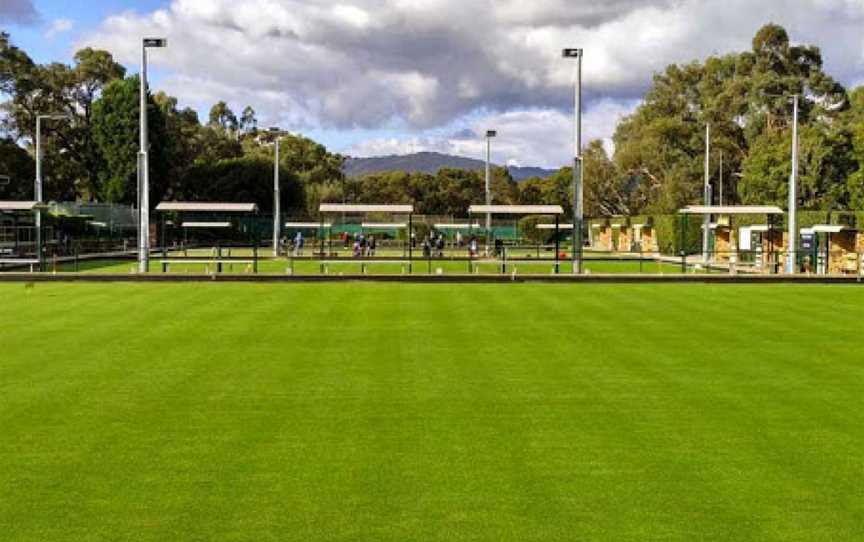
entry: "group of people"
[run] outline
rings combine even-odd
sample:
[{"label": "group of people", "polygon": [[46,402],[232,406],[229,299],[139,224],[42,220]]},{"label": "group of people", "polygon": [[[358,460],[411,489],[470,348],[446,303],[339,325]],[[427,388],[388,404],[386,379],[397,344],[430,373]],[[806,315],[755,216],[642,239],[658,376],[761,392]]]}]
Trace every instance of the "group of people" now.
[{"label": "group of people", "polygon": [[352,236],[347,232],[341,232],[340,237],[343,247],[347,249],[350,244],[352,247],[352,254],[354,258],[369,257],[374,257],[377,249],[377,240],[372,234],[368,238],[362,233],[355,233],[353,237],[353,246],[351,244]]},{"label": "group of people", "polygon": [[[377,241],[374,235],[365,236],[361,231],[352,235],[344,231],[338,236],[345,250],[351,248],[353,258],[375,257],[377,249]],[[425,258],[435,257],[440,258],[444,257],[446,242],[444,235],[433,230],[422,241],[422,253]],[[290,248],[296,257],[303,256],[305,241],[302,231],[298,231],[291,241]],[[467,243],[469,257],[478,257],[478,240],[475,235],[471,235]],[[462,248],[466,246],[465,238],[461,232],[456,232],[454,242],[455,247]],[[411,242],[413,248],[417,248],[416,237],[412,231]],[[287,239],[282,238],[283,245],[287,243]]]},{"label": "group of people", "polygon": [[[422,244],[423,257],[427,258],[432,257],[443,257],[446,244],[443,234],[437,233],[433,229],[425,239]],[[469,256],[473,258],[478,255],[478,244],[477,237],[472,235],[468,242],[468,246]],[[458,248],[464,248],[465,242],[462,233],[457,231],[454,244]]]},{"label": "group of people", "polygon": [[422,252],[424,258],[435,257],[443,257],[444,254],[445,242],[443,235],[437,234],[433,231],[430,231],[429,235],[425,238],[422,244]]},{"label": "group of people", "polygon": [[280,243],[284,249],[285,246],[288,245],[288,247],[293,253],[295,257],[303,256],[303,251],[305,243],[305,239],[301,231],[298,231],[291,241],[289,246],[288,241],[285,237],[281,238]]}]

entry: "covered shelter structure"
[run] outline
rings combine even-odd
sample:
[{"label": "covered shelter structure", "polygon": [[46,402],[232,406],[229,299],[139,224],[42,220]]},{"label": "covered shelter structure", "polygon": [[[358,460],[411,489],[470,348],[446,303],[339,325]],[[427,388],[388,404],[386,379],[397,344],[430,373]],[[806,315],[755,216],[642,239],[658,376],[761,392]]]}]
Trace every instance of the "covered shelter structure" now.
[{"label": "covered shelter structure", "polygon": [[299,220],[289,220],[283,224],[287,237],[287,243],[295,242],[295,254],[297,251],[296,242],[297,234],[311,234],[315,242],[320,242],[322,246],[325,241],[329,240],[333,225],[333,222],[319,222]]},{"label": "covered shelter structure", "polygon": [[442,233],[454,247],[461,247],[460,241],[465,242],[465,237],[474,231],[478,230],[482,227],[479,222],[474,222],[466,219],[452,222],[437,222],[432,225],[433,231]]},{"label": "covered shelter structure", "polygon": [[571,223],[563,223],[559,224],[551,223],[537,223],[535,226],[536,229],[543,232],[553,232],[556,237],[560,236],[562,234],[565,239],[573,235],[574,225]]},{"label": "covered shelter structure", "polygon": [[806,272],[814,272],[819,275],[834,274],[860,274],[862,265],[861,256],[857,251],[857,230],[853,227],[840,224],[817,224],[806,228],[800,228],[802,260],[800,264]]},{"label": "covered shelter structure", "polygon": [[[414,206],[409,204],[372,204],[322,203],[319,207],[319,221],[323,225],[328,217],[341,216],[344,222],[350,217],[359,223],[360,233],[369,230],[383,232],[405,232],[405,241],[401,257],[397,255],[388,255],[380,256],[364,250],[352,252],[352,260],[361,262],[362,273],[366,273],[367,265],[374,262],[381,263],[396,263],[407,264],[408,273],[412,273],[413,261],[413,251],[412,234],[414,230]],[[331,250],[329,254],[325,252],[323,244],[319,255],[322,274],[331,262],[328,258],[339,257]],[[347,231],[347,224],[342,224],[343,228]]]},{"label": "covered shelter structure", "polygon": [[162,256],[160,263],[163,272],[168,272],[171,265],[204,265],[209,272],[211,264],[215,273],[222,273],[226,264],[233,269],[233,265],[248,265],[255,274],[258,270],[258,242],[254,225],[251,220],[259,212],[256,203],[193,202],[165,201],[158,204],[156,210],[160,215],[160,240]]},{"label": "covered shelter structure", "polygon": [[45,204],[37,201],[0,201],[0,268],[12,268],[29,267],[30,272],[43,269],[44,260],[43,239],[36,217],[48,208]]},{"label": "covered shelter structure", "polygon": [[[469,216],[485,215],[498,216],[544,216],[554,218],[554,223],[550,224],[554,233],[555,244],[554,249],[554,273],[560,273],[560,232],[561,228],[560,219],[564,212],[563,208],[559,205],[471,205],[469,209]],[[496,253],[500,255],[502,273],[506,273],[507,263],[506,251],[496,240]],[[473,270],[473,257],[469,257],[469,264]]]},{"label": "covered shelter structure", "polygon": [[[734,265],[744,261],[762,269],[767,262],[770,271],[774,269],[778,250],[782,252],[784,247],[782,230],[777,228],[777,216],[782,217],[784,211],[777,206],[727,205],[692,205],[679,210],[682,221],[681,234],[681,251],[686,252],[686,234],[689,217],[695,215],[703,218],[708,217],[708,221],[703,221],[701,228],[705,227],[704,222],[708,223],[708,250],[703,254],[704,264],[725,264]],[[744,221],[754,216],[763,215],[766,222],[758,224],[748,223],[737,225],[736,220]],[[757,243],[753,244],[751,236],[755,233],[759,234]]]}]

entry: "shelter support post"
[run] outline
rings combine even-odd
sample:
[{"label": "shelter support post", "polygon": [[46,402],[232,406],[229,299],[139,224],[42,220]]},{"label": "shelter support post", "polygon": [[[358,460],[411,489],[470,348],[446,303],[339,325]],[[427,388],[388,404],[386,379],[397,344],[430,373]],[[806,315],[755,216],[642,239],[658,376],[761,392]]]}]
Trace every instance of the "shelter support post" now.
[{"label": "shelter support post", "polygon": [[410,276],[413,272],[413,249],[411,241],[411,237],[413,232],[413,214],[409,213],[408,218],[408,229],[407,233],[409,250],[408,251],[408,273]]},{"label": "shelter support post", "polygon": [[560,247],[559,224],[559,216],[555,214],[555,274],[559,274],[560,270],[559,264],[560,252]]}]

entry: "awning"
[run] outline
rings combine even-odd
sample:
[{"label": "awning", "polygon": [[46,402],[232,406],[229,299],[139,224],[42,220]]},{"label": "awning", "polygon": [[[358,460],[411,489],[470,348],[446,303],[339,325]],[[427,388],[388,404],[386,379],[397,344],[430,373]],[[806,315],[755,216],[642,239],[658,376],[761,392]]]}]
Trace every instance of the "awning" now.
[{"label": "awning", "polygon": [[443,223],[439,224],[434,224],[434,229],[442,230],[449,229],[465,229],[480,228],[479,223]]},{"label": "awning", "polygon": [[379,213],[406,214],[413,214],[414,210],[413,205],[376,204],[321,204],[319,208],[319,212],[324,213]]},{"label": "awning", "polygon": [[322,223],[314,222],[287,222],[283,225],[287,228],[294,229],[309,229],[322,227],[327,228],[331,228],[333,223],[327,222]]},{"label": "awning", "polygon": [[379,223],[365,222],[361,224],[362,228],[367,229],[403,229],[407,228],[407,223]]},{"label": "awning", "polygon": [[231,222],[183,222],[182,225],[183,228],[231,228]]},{"label": "awning", "polygon": [[[841,225],[815,225],[810,228],[808,233],[829,233],[834,234],[849,229],[848,227]],[[804,229],[802,228],[800,233],[805,233]]]},{"label": "awning", "polygon": [[680,210],[678,214],[689,214],[702,215],[709,214],[726,215],[757,214],[771,215],[778,214],[784,214],[783,210],[775,206],[715,206],[693,205]]},{"label": "awning", "polygon": [[164,212],[229,212],[250,213],[258,211],[257,205],[253,203],[228,203],[206,202],[162,202],[157,205],[156,210]]},{"label": "awning", "polygon": [[0,211],[33,211],[41,209],[43,210],[49,207],[43,203],[35,201],[0,201]]},{"label": "awning", "polygon": [[[555,230],[557,225],[547,223],[536,224],[536,228],[540,230]],[[559,230],[572,230],[575,226],[572,224],[559,224],[558,227]]]},{"label": "awning", "polygon": [[511,215],[564,215],[563,208],[559,205],[472,205],[469,209],[469,214],[488,214]]}]

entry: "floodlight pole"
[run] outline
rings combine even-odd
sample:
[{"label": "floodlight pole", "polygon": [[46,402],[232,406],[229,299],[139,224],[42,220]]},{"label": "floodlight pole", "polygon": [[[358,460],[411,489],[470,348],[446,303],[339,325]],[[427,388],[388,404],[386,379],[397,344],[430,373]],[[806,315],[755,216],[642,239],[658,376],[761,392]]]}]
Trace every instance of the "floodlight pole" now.
[{"label": "floodlight pole", "polygon": [[[37,116],[36,131],[36,175],[34,191],[36,201],[41,204],[43,195],[42,164],[41,133],[41,120],[45,117],[41,116]],[[37,208],[35,214],[36,238],[36,256],[39,261],[39,270],[42,271],[42,246],[41,223],[41,208]]]},{"label": "floodlight pole", "polygon": [[275,142],[274,175],[274,207],[273,230],[273,257],[278,259],[279,253],[279,239],[281,235],[281,212],[280,189],[280,173],[279,169],[280,157],[280,135],[277,135]]},{"label": "floodlight pole", "polygon": [[584,217],[584,190],[583,186],[584,174],[584,163],[582,153],[581,107],[582,95],[582,67],[583,49],[564,49],[563,58],[573,58],[577,60],[575,80],[574,107],[574,151],[573,174],[573,239],[572,272],[576,274],[582,274],[582,237]]},{"label": "floodlight pole", "polygon": [[159,38],[143,38],[142,43],[142,54],[141,61],[139,117],[140,124],[139,131],[140,147],[138,155],[138,194],[137,198],[139,211],[138,236],[138,273],[147,273],[149,269],[150,238],[149,233],[149,150],[147,104],[147,48],[162,48],[167,46],[167,40]]},{"label": "floodlight pole", "polygon": [[[486,148],[485,171],[485,202],[488,207],[492,204],[491,185],[491,139],[497,136],[497,132],[494,130],[487,130],[486,135]],[[487,212],[486,215],[486,253],[489,254],[489,242],[491,231],[491,213]]]},{"label": "floodlight pole", "polygon": [[[706,123],[705,142],[704,186],[704,205],[711,206],[710,175],[710,123]],[[705,213],[703,220],[703,263],[708,265],[709,259],[709,230],[711,217],[709,213]]]},{"label": "floodlight pole", "polygon": [[[37,115],[36,124],[36,139],[35,143],[36,157],[36,176],[34,186],[34,198],[39,204],[43,203],[43,191],[42,160],[43,156],[41,142],[41,124],[43,120],[55,120],[66,119],[69,117],[62,115]],[[37,257],[40,261],[40,269],[41,271],[42,251],[42,233],[41,226],[42,210],[37,208],[35,213],[36,239],[36,245]]]},{"label": "floodlight pole", "polygon": [[799,97],[797,94],[793,96],[793,118],[792,153],[791,164],[792,170],[790,175],[788,209],[789,216],[788,221],[788,246],[785,270],[787,274],[795,274],[796,270],[796,256],[798,240],[797,231],[797,187],[799,162],[798,149],[798,128],[799,106]]}]

